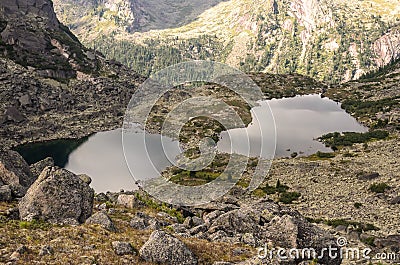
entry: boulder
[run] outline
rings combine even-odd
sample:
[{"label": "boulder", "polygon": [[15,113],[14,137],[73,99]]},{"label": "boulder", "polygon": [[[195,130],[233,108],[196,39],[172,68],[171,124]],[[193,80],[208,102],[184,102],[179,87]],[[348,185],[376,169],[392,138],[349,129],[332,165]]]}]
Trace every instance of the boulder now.
[{"label": "boulder", "polygon": [[161,230],[158,230],[153,232],[148,240],[139,251],[140,257],[146,261],[156,263],[176,265],[176,264],[183,265],[194,265],[198,263],[196,256],[186,247],[186,245],[176,238],[168,234]]},{"label": "boulder", "polygon": [[120,194],[118,197],[117,201],[117,205],[120,205],[129,208],[134,208],[141,204],[140,203],[135,195]]},{"label": "boulder", "polygon": [[19,153],[11,150],[0,150],[0,179],[5,185],[9,185],[10,188],[14,197],[22,197],[25,195],[26,191],[32,184],[35,180],[30,170],[29,166]]},{"label": "boulder", "polygon": [[101,211],[96,213],[87,219],[85,223],[88,224],[95,224],[99,225],[105,229],[110,231],[115,232],[116,230],[116,228],[113,222],[109,216],[105,213]]},{"label": "boulder", "polygon": [[3,119],[6,121],[10,121],[12,122],[19,123],[25,120],[26,119],[25,117],[17,108],[13,107],[10,107],[6,109],[3,115]]},{"label": "boulder", "polygon": [[139,212],[137,212],[135,217],[132,218],[130,222],[130,226],[135,229],[139,230],[143,230],[147,228],[149,225],[149,221],[150,217],[143,213]]},{"label": "boulder", "polygon": [[30,166],[30,169],[34,177],[35,175],[36,179],[46,167],[50,166],[50,167],[54,166],[54,161],[52,157],[48,157],[44,159],[35,163]]},{"label": "boulder", "polygon": [[114,241],[113,243],[112,241],[112,246],[114,250],[115,254],[120,255],[136,255],[136,251],[135,250],[129,242]]},{"label": "boulder", "polygon": [[29,189],[26,194],[21,200],[19,204],[20,218],[23,220],[39,219],[53,223],[66,224],[77,224],[82,223],[92,215],[94,192],[87,183],[83,182],[78,176],[64,169],[60,169],[56,167],[47,167],[40,175],[33,185]]},{"label": "boulder", "polygon": [[232,236],[236,234],[243,233],[252,233],[256,232],[257,228],[257,221],[248,214],[242,209],[234,210],[223,214],[216,218],[209,229],[209,233],[213,233],[219,230],[225,231],[228,235]]},{"label": "boulder", "polygon": [[[327,232],[308,222],[305,218],[297,216],[292,216],[285,214],[286,215],[274,217],[267,226],[267,230],[262,241],[266,242],[268,240],[272,241],[275,245],[287,249],[314,249],[317,255],[321,254],[323,248],[336,248],[338,254],[340,249],[334,237]],[[328,265],[338,265],[342,262],[340,255],[334,259],[330,258],[327,252],[323,252],[325,253],[324,257],[318,257],[318,260],[322,263]]]}]

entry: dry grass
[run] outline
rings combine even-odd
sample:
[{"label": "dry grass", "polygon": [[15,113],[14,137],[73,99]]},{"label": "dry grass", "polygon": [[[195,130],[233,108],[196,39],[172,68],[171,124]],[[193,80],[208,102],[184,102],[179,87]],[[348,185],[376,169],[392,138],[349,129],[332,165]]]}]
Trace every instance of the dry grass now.
[{"label": "dry grass", "polygon": [[[131,243],[134,248],[138,251],[147,240],[152,232],[151,230],[136,230],[129,227],[129,220],[135,213],[137,209],[116,208],[116,213],[111,216],[119,232],[112,233],[96,225],[66,226],[58,226],[45,223],[36,223],[32,225],[26,225],[26,221],[21,227],[21,221],[15,220],[7,220],[2,215],[8,208],[16,206],[16,203],[0,203],[0,264],[4,264],[10,261],[10,256],[19,246],[24,245],[28,247],[29,251],[21,256],[19,260],[14,264],[131,264],[151,264],[142,260],[137,256],[130,255],[124,256],[119,256],[114,253],[111,246],[111,241],[126,241]],[[189,238],[191,239],[182,239],[187,245],[199,258],[199,264],[210,264],[216,261],[239,261],[254,255],[254,249],[247,246],[233,245],[222,243],[212,243],[205,240]],[[43,245],[50,245],[54,250],[54,255],[40,256],[39,251]],[[140,211],[155,217],[157,213],[154,209],[148,208],[141,208]],[[232,251],[238,248],[243,249],[242,254],[235,256]]]}]

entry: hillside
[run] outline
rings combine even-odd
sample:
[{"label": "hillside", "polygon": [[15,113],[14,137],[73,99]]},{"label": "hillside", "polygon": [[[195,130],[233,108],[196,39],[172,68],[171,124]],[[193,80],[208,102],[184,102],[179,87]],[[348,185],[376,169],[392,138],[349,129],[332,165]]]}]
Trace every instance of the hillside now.
[{"label": "hillside", "polygon": [[298,73],[331,83],[335,83],[359,78],[364,73],[383,66],[400,57],[400,30],[399,25],[400,13],[398,4],[396,0],[344,1],[324,0],[320,1],[284,0],[266,0],[250,1],[246,0],[216,1],[207,2],[209,6],[195,4],[203,1],[190,1],[165,8],[169,1],[158,1],[156,6],[150,1],[107,0],[102,2],[70,0],[66,1],[54,0],[56,12],[64,23],[87,45],[103,52],[110,58],[116,58],[144,75],[171,64],[185,60],[198,59],[210,59],[226,63],[246,71],[264,71],[274,73]]},{"label": "hillside", "polygon": [[58,20],[54,12],[51,1],[45,0],[32,0],[26,1],[8,0],[0,4],[0,78],[1,82],[0,97],[0,134],[3,148],[8,148],[13,145],[27,141],[84,136],[96,131],[117,127],[122,120],[123,112],[134,90],[143,79],[135,73],[118,63],[104,59],[103,55],[92,50],[85,48],[73,34],[62,24]]}]

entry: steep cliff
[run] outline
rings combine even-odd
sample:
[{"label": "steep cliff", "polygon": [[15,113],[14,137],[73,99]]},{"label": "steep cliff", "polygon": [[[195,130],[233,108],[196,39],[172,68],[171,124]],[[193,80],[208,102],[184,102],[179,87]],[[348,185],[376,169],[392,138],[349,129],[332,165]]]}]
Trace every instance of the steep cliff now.
[{"label": "steep cliff", "polygon": [[[209,5],[194,4],[201,1],[187,1],[183,4],[174,4],[170,1],[110,0],[99,2],[91,1],[86,6],[87,0],[55,0],[56,11],[65,23],[70,26],[83,42],[91,47],[95,46],[111,58],[116,58],[146,75],[155,70],[183,60],[208,58],[227,63],[246,71],[265,71],[275,73],[286,73],[295,72],[330,82],[341,82],[359,78],[366,72],[376,69],[399,57],[400,10],[395,0],[346,1],[342,0],[261,0],[253,1],[247,0],[211,1]],[[76,14],[70,14],[77,9],[81,10]]]}]

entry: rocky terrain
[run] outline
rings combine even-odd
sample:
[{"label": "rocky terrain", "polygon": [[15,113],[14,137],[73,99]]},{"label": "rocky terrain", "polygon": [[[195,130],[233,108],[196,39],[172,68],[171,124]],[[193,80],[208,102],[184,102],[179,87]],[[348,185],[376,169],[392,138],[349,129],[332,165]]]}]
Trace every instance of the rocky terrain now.
[{"label": "rocky terrain", "polygon": [[[259,73],[249,75],[261,88],[265,98],[276,98],[315,93],[343,102],[343,108],[372,129],[384,130],[391,134],[384,139],[340,147],[330,154],[277,159],[273,163],[271,171],[261,186],[251,193],[247,188],[256,158],[252,159],[243,179],[224,197],[202,206],[188,207],[169,205],[150,197],[143,190],[96,194],[90,186],[91,178],[85,175],[77,175],[55,166],[52,157],[30,165],[11,148],[23,143],[65,138],[77,138],[121,126],[125,108],[133,92],[144,79],[116,61],[106,60],[101,53],[87,49],[57,19],[52,7],[52,2],[47,0],[8,0],[0,3],[0,142],[0,264],[7,264],[198,264],[355,264],[354,259],[296,258],[283,261],[273,257],[258,258],[259,248],[313,248],[318,252],[329,246],[339,248],[337,238],[346,237],[349,247],[371,248],[373,252],[398,253],[400,248],[399,198],[400,162],[397,155],[399,151],[400,106],[398,85],[400,79],[399,60],[377,72],[368,74],[364,79],[333,86],[296,74],[273,74]],[[232,104],[249,123],[248,108],[233,95],[212,85],[197,87],[194,92],[201,95],[212,93]],[[149,123],[157,130],[163,114],[169,111],[172,103],[187,96],[171,94],[169,100],[161,99],[155,107]],[[398,260],[371,260],[360,258],[356,264],[397,264]],[[226,157],[222,155],[214,166],[214,173],[222,168]],[[198,127],[193,135],[194,140],[205,135]],[[181,182],[176,171],[170,175],[172,181]],[[385,8],[382,19],[391,20]],[[375,0],[367,3],[379,5]],[[214,124],[203,123],[211,128]],[[190,135],[189,130],[181,136]]]},{"label": "rocky terrain", "polygon": [[354,1],[334,0],[313,1],[295,0],[266,0],[254,1],[242,0],[220,1],[158,1],[124,0],[91,1],[85,0],[55,0],[55,9],[62,21],[87,45],[105,53],[108,58],[115,58],[142,74],[147,75],[170,64],[186,60],[207,58],[226,63],[248,72],[297,73],[333,83],[357,79],[365,73],[386,65],[400,56],[399,27],[399,9],[397,0],[358,0]]}]

